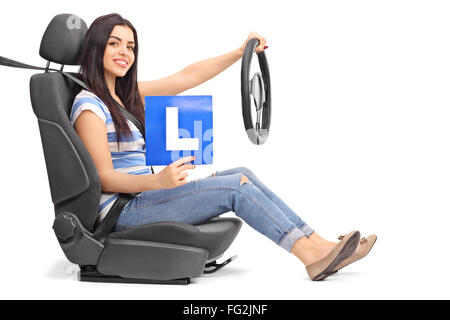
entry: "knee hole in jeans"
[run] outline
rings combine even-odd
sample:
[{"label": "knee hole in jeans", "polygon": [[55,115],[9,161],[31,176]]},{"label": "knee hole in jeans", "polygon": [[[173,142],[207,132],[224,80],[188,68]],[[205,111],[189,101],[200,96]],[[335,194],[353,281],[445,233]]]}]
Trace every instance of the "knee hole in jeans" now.
[{"label": "knee hole in jeans", "polygon": [[240,181],[240,185],[241,187],[244,183],[248,183],[250,182],[247,176],[246,176],[242,174],[242,176]]}]

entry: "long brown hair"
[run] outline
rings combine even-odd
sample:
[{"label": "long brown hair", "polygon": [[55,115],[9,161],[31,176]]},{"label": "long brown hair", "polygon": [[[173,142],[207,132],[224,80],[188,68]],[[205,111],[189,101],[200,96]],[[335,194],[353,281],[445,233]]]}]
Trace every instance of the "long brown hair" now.
[{"label": "long brown hair", "polygon": [[115,84],[115,91],[117,95],[124,104],[125,108],[144,124],[145,122],[145,115],[144,108],[139,94],[137,82],[138,42],[137,33],[132,24],[117,13],[114,13],[98,17],[91,25],[87,31],[81,54],[81,62],[80,73],[82,74],[83,80],[90,88],[107,106],[111,114],[117,134],[118,142],[121,140],[121,136],[131,136],[131,131],[129,126],[125,117],[115,104],[116,103],[109,91],[104,74],[103,59],[107,43],[113,29],[117,25],[127,26],[133,31],[135,44],[134,49],[135,61],[124,77],[117,77]]}]

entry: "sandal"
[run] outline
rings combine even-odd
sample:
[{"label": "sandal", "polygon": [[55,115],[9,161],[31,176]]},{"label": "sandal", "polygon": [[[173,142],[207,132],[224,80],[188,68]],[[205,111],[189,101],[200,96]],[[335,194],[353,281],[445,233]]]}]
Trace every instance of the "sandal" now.
[{"label": "sandal", "polygon": [[[352,255],[348,258],[340,263],[334,270],[336,272],[346,266],[356,261],[361,259],[367,255],[371,250],[377,239],[377,235],[373,234],[369,235],[366,239],[365,237],[361,238],[360,242],[356,250],[353,255]],[[343,239],[343,236],[341,236],[337,239]]]},{"label": "sandal", "polygon": [[328,255],[318,261],[311,264],[306,267],[307,272],[311,280],[316,281],[322,280],[329,276],[330,274],[334,273],[335,268],[348,258],[351,257],[357,248],[360,240],[360,231],[353,231],[339,239],[341,240],[332,250]]},{"label": "sandal", "polygon": [[[377,239],[377,236],[373,234],[374,235],[371,235],[366,238],[364,237],[360,239],[360,242],[355,252],[350,257],[343,261],[338,265],[337,265],[335,269],[329,273],[325,275],[324,273],[323,278],[323,279],[331,275],[336,273],[341,269],[346,266],[364,257],[369,253]],[[341,240],[345,237],[343,236],[339,236],[338,239]],[[323,280],[321,279],[316,279],[319,280]]]}]

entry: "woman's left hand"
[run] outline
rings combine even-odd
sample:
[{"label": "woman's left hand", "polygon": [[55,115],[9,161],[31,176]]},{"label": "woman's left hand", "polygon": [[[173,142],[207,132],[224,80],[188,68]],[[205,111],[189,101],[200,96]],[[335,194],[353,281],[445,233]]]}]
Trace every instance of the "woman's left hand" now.
[{"label": "woman's left hand", "polygon": [[257,53],[261,52],[265,49],[267,48],[266,43],[266,39],[257,33],[255,32],[251,32],[244,44],[240,48],[242,52],[243,53],[247,44],[249,40],[253,38],[257,38],[258,39],[260,43],[259,44],[255,49],[255,53]]}]

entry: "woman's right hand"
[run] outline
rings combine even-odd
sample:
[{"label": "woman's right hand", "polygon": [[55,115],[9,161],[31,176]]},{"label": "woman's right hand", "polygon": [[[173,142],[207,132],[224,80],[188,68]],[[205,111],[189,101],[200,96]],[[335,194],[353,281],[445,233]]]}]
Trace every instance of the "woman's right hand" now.
[{"label": "woman's right hand", "polygon": [[240,47],[240,49],[243,55],[246,46],[249,40],[253,38],[255,38],[259,40],[259,44],[255,49],[255,53],[258,53],[263,51],[266,49],[267,49],[266,43],[266,39],[257,33],[255,32],[251,32],[244,44]]},{"label": "woman's right hand", "polygon": [[189,157],[184,157],[177,160],[165,167],[162,171],[157,174],[159,184],[161,189],[168,189],[177,187],[185,184],[188,173],[183,171],[190,169],[194,169],[195,165],[188,163],[194,160],[196,156],[187,156]]}]

